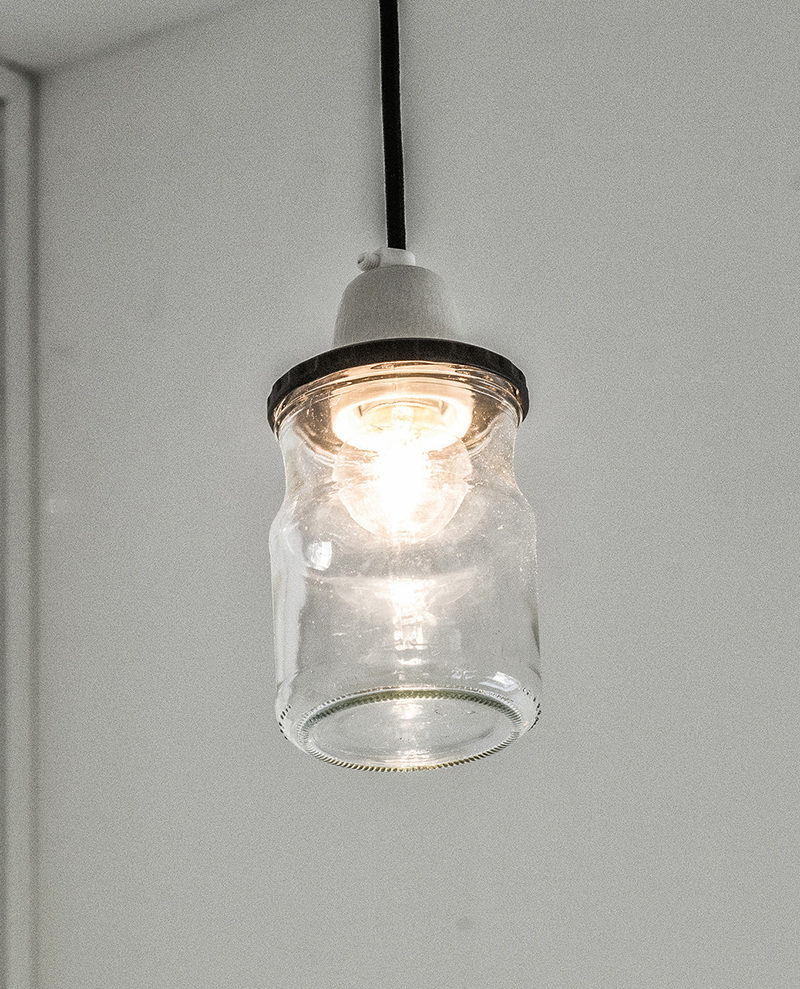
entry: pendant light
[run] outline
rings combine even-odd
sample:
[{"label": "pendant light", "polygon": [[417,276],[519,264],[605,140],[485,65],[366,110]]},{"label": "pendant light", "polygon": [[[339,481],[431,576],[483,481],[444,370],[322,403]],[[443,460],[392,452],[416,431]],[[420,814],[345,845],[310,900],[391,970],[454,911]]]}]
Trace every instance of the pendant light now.
[{"label": "pendant light", "polygon": [[513,464],[515,432],[529,409],[523,372],[501,355],[463,341],[455,306],[441,278],[417,265],[405,242],[398,15],[396,0],[380,0],[382,97],[388,246],[358,259],[362,272],[346,287],[335,324],[333,348],[292,368],[275,383],[267,404],[268,423],[278,437],[286,473],[286,494],[270,533],[278,696],[276,710],[281,732],[299,748],[331,764],[360,769],[398,771],[458,765],[497,752],[536,724],[541,708],[535,575],[535,526],[532,511],[515,483]]}]

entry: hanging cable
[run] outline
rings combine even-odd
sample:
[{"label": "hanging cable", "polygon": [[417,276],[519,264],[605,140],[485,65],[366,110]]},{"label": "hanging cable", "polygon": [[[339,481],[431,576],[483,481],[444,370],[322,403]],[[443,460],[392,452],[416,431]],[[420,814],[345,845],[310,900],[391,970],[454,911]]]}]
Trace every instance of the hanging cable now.
[{"label": "hanging cable", "polygon": [[400,56],[398,0],[379,0],[380,11],[381,85],[384,157],[387,247],[406,250],[403,152],[401,118]]}]

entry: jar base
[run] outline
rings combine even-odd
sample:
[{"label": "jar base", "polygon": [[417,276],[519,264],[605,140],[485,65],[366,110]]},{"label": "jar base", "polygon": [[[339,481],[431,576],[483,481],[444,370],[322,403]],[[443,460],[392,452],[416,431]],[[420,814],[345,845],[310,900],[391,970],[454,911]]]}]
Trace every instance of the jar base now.
[{"label": "jar base", "polygon": [[480,759],[503,749],[538,720],[538,702],[534,721],[529,722],[505,700],[479,691],[426,686],[421,688],[395,687],[358,692],[333,699],[318,706],[293,726],[292,739],[304,750],[326,762],[348,768],[378,771],[408,771],[449,767]]}]

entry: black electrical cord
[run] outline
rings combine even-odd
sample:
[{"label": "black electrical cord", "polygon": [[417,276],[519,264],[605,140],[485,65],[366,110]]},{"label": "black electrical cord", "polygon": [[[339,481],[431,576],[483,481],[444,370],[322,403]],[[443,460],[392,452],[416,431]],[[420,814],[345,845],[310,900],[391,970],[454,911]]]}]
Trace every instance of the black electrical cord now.
[{"label": "black electrical cord", "polygon": [[403,152],[401,118],[400,56],[398,0],[379,0],[380,14],[381,88],[384,153],[385,190],[387,247],[406,250]]}]

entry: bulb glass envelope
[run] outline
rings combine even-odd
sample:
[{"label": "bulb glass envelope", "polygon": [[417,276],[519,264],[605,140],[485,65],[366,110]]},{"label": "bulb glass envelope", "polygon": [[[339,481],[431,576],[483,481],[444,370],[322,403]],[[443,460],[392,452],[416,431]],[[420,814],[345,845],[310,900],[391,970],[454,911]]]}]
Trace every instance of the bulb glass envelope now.
[{"label": "bulb glass envelope", "polygon": [[524,378],[515,367],[492,353],[446,340],[413,341],[385,341],[391,360],[364,360],[382,352],[376,341],[339,349],[294,369],[277,382],[269,403],[269,419],[278,436],[286,470],[286,494],[270,536],[278,687],[277,713],[281,730],[294,744],[326,761],[355,768],[390,770],[433,768],[470,761],[503,748],[538,721],[540,684],[535,577],[535,528],[532,511],[516,485],[513,467],[514,438],[527,406]]}]

